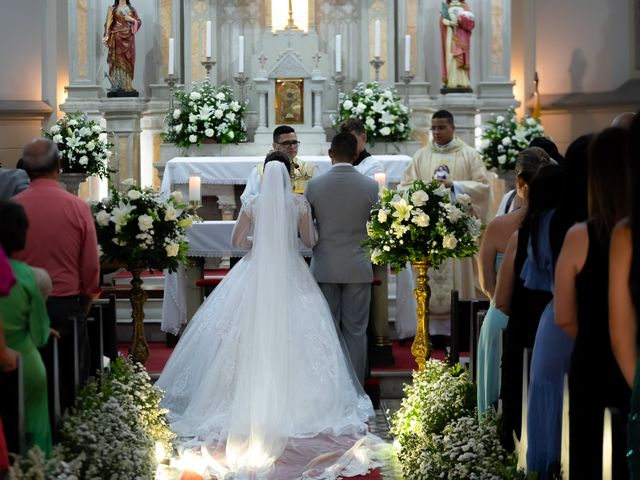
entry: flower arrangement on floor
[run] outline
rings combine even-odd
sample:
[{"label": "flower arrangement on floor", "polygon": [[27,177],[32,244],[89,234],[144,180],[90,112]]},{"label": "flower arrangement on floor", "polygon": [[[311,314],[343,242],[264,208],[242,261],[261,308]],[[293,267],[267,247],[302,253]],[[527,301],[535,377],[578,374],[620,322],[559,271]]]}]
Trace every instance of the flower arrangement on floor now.
[{"label": "flower arrangement on floor", "polygon": [[452,480],[481,479],[509,479],[526,478],[525,473],[517,472],[515,457],[506,453],[500,444],[497,429],[497,418],[489,414],[479,422],[476,413],[473,387],[469,382],[468,374],[457,365],[451,367],[439,360],[428,360],[423,371],[413,372],[412,384],[405,386],[404,395],[400,409],[391,417],[391,432],[399,445],[398,455],[404,478],[418,480],[441,478]]},{"label": "flower arrangement on floor", "polygon": [[48,478],[75,480],[79,479],[154,478],[157,467],[156,451],[170,452],[172,448],[171,442],[174,437],[165,418],[166,411],[159,406],[163,393],[153,386],[143,366],[120,357],[113,362],[108,373],[84,387],[78,398],[74,411],[64,419],[61,430],[62,440],[55,448],[53,457],[46,460],[36,446],[24,457],[18,457],[10,473],[10,478],[18,480],[23,479]]},{"label": "flower arrangement on floor", "polygon": [[528,147],[533,138],[544,136],[544,129],[538,120],[526,115],[518,121],[515,115],[515,109],[510,107],[505,116],[498,116],[494,119],[489,121],[489,125],[482,134],[482,144],[480,149],[483,160],[488,168],[505,171],[514,169],[516,157],[519,152]]},{"label": "flower arrangement on floor", "polygon": [[369,238],[363,244],[369,248],[372,262],[376,264],[388,264],[400,271],[408,261],[418,261],[428,258],[431,267],[437,268],[446,258],[458,258],[470,256],[477,252],[479,238],[482,228],[481,222],[471,214],[471,203],[468,195],[457,195],[456,201],[451,201],[449,189],[435,181],[427,184],[418,179],[407,190],[382,190],[378,204],[371,210],[371,218],[367,225]]},{"label": "flower arrangement on floor", "polygon": [[178,89],[174,94],[176,104],[173,111],[169,112],[166,119],[167,125],[167,131],[160,134],[165,142],[172,143],[179,147],[186,148],[199,145],[206,139],[224,144],[233,143],[239,143],[246,140],[246,126],[244,122],[244,114],[247,106],[235,100],[233,90],[227,86],[216,87],[210,83],[209,79],[205,79],[201,84],[193,83],[192,91],[188,93]]},{"label": "flower arrangement on floor", "polygon": [[98,239],[101,249],[101,260],[127,265],[128,269],[137,268],[167,269],[172,272],[176,271],[180,262],[185,262],[188,245],[185,235],[185,228],[191,225],[193,220],[191,207],[182,202],[182,193],[174,192],[166,199],[159,193],[150,188],[140,188],[131,178],[122,182],[126,190],[121,192],[113,186],[108,198],[92,205]]},{"label": "flower arrangement on floor", "polygon": [[82,112],[74,112],[66,115],[58,120],[44,136],[56,144],[60,153],[61,167],[63,173],[80,173],[90,175],[95,175],[101,178],[107,178],[112,171],[108,165],[109,159],[112,155],[113,144],[108,142],[108,134],[105,129],[96,122],[88,119],[87,115]]},{"label": "flower arrangement on floor", "polygon": [[339,112],[334,117],[334,126],[338,126],[350,118],[356,118],[364,123],[369,143],[373,145],[377,141],[393,142],[398,141],[405,141],[410,138],[411,130],[409,123],[409,109],[401,101],[394,88],[383,88],[376,82],[365,84],[359,82],[350,94],[341,94],[339,101]]}]

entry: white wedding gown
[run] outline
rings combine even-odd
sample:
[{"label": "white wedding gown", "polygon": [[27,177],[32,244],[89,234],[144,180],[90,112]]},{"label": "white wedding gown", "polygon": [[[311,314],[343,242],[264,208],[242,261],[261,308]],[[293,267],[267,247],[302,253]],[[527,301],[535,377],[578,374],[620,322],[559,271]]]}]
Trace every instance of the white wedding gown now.
[{"label": "white wedding gown", "polygon": [[317,236],[307,201],[304,197],[292,194],[287,172],[281,162],[273,161],[267,164],[260,195],[248,198],[243,206],[231,240],[236,245],[252,242],[251,251],[236,265],[195,314],[156,384],[166,393],[162,406],[168,409],[172,428],[179,437],[187,439],[186,447],[201,447],[215,475],[233,478],[331,478],[365,473],[372,462],[353,447],[355,443],[375,444],[380,440],[367,433],[366,421],[373,413],[371,402],[357,382],[343,353],[328,305],[298,250],[298,235],[309,248],[315,243]]}]

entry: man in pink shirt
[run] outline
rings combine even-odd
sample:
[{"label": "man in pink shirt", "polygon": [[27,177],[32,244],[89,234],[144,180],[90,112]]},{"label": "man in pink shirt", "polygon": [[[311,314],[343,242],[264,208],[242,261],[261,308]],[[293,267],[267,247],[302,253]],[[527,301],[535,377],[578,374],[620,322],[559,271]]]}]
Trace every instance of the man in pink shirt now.
[{"label": "man in pink shirt", "polygon": [[[24,207],[29,223],[25,249],[15,254],[15,258],[32,266],[45,269],[51,277],[53,286],[51,294],[47,301],[47,308],[52,327],[60,332],[60,391],[62,411],[73,405],[75,400],[74,371],[73,318],[78,319],[78,342],[80,374],[80,383],[84,383],[89,374],[89,343],[85,318],[90,308],[92,299],[99,295],[99,262],[95,227],[88,204],[63,189],[59,184],[60,168],[59,153],[55,144],[48,139],[36,139],[25,146],[23,150],[24,166],[31,180],[30,187],[13,198]],[[49,379],[50,394],[53,390],[53,359],[51,343],[42,351]]]}]

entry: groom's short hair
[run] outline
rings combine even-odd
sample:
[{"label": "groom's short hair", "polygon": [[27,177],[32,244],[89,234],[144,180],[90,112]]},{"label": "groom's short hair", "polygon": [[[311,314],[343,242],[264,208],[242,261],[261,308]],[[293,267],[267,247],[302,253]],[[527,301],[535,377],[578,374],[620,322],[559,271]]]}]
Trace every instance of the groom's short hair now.
[{"label": "groom's short hair", "polygon": [[352,163],[357,154],[357,140],[351,133],[341,132],[334,136],[331,143],[331,150],[334,156],[338,159]]},{"label": "groom's short hair", "polygon": [[295,133],[295,130],[290,126],[286,125],[282,125],[273,130],[273,142],[275,143],[279,143],[280,137],[282,135],[290,133]]}]

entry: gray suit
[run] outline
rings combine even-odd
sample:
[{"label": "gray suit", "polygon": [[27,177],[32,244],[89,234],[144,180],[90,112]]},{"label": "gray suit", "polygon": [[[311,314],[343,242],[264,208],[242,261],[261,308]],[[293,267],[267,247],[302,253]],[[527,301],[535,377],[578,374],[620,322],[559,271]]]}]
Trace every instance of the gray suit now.
[{"label": "gray suit", "polygon": [[27,174],[24,170],[16,169],[0,168],[0,200],[7,200],[29,187],[30,182]]},{"label": "gray suit", "polygon": [[319,239],[313,250],[311,269],[331,309],[338,333],[343,341],[359,381],[363,382],[366,368],[367,344],[366,332],[368,323],[371,289],[373,274],[370,260],[361,242],[367,238],[366,223],[370,217],[370,211],[378,196],[378,184],[373,180],[361,174],[350,164],[336,164],[330,171],[311,180],[308,185],[305,194],[311,206],[318,230]]}]

